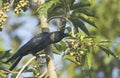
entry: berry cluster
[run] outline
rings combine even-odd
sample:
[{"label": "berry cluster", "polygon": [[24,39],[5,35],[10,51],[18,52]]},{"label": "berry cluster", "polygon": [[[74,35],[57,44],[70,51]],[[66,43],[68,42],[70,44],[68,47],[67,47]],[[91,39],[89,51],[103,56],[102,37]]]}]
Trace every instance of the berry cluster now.
[{"label": "berry cluster", "polygon": [[84,36],[76,35],[76,38],[75,36],[76,39],[67,39],[67,41],[69,49],[67,53],[68,53],[68,55],[74,56],[75,60],[79,63],[81,63],[81,61],[83,61],[86,56],[87,53],[90,52],[90,48],[93,48],[94,46],[94,42],[93,38],[88,38]]},{"label": "berry cluster", "polygon": [[7,20],[7,16],[1,9],[0,12],[0,31],[1,31],[3,27],[2,28],[3,23]]},{"label": "berry cluster", "polygon": [[[45,61],[39,58],[39,60],[38,58],[34,64],[33,69],[35,76],[35,78],[37,78],[41,75],[44,68],[45,62]],[[40,70],[41,70],[41,71],[40,72]],[[38,74],[38,72],[39,72],[39,73]]]},{"label": "berry cluster", "polygon": [[8,4],[10,4],[8,0],[3,0],[2,3],[2,11],[7,12],[10,10],[10,5]]},{"label": "berry cluster", "polygon": [[26,11],[29,6],[29,2],[31,1],[27,0],[15,0],[14,5],[14,11],[17,15],[18,14],[23,10],[24,11]]}]

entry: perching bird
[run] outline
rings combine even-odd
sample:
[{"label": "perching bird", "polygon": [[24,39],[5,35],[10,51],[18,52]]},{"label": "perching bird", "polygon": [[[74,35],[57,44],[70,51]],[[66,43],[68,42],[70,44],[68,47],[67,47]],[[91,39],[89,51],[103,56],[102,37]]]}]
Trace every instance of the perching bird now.
[{"label": "perching bird", "polygon": [[49,45],[53,43],[56,43],[63,39],[65,37],[71,36],[70,35],[65,33],[61,31],[56,31],[54,32],[44,32],[39,34],[34,37],[24,45],[10,58],[5,62],[7,63],[11,61],[15,60],[14,64],[11,66],[9,70],[12,71],[16,66],[22,58],[24,56],[28,54],[36,55],[37,52],[43,50],[44,49]]}]

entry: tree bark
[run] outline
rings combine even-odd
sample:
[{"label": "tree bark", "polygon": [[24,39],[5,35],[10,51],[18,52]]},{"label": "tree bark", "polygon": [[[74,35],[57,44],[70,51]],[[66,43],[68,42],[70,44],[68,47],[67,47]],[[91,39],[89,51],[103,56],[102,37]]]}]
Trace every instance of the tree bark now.
[{"label": "tree bark", "polygon": [[[52,45],[48,46],[45,50],[46,57],[47,67],[47,71],[49,78],[57,78],[57,75],[55,69],[54,59],[52,49]],[[39,20],[40,18],[41,23],[40,26],[41,24],[40,28],[41,26],[42,32],[49,32],[49,26],[47,20],[47,13],[41,16],[39,16]],[[45,2],[43,2],[45,0],[39,0],[42,1],[41,3],[40,1],[41,4]]]},{"label": "tree bark", "polygon": [[[49,78],[57,78],[57,75],[55,69],[54,59],[52,49],[52,45],[48,46],[45,50],[46,57],[47,67],[47,73],[48,71]],[[43,32],[49,32],[49,27],[47,22],[47,18],[45,16],[44,14],[44,16],[40,16],[41,24],[42,33]]]}]

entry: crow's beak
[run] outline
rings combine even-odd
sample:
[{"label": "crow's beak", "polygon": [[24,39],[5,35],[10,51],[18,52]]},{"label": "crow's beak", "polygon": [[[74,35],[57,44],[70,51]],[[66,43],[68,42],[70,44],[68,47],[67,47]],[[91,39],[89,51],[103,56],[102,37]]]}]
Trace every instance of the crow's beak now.
[{"label": "crow's beak", "polygon": [[69,34],[65,33],[64,36],[64,37],[68,37],[69,40],[69,38],[72,39],[76,39],[76,38]]},{"label": "crow's beak", "polygon": [[72,35],[66,33],[65,32],[64,37],[72,37]]}]

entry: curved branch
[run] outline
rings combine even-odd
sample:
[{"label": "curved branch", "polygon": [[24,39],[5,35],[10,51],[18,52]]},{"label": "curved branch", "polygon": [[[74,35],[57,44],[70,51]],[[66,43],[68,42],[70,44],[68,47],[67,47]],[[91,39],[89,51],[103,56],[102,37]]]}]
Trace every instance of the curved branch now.
[{"label": "curved branch", "polygon": [[31,61],[35,59],[36,57],[35,56],[29,60],[22,68],[18,73],[16,77],[16,78],[20,78],[19,77],[24,69],[31,63]]},{"label": "curved branch", "polygon": [[54,16],[48,19],[48,23],[49,22],[53,19],[57,18],[61,18],[67,21],[70,25],[74,27],[74,26],[71,21],[67,18],[63,16]]},{"label": "curved branch", "polygon": [[72,29],[72,35],[74,38],[74,26],[72,22],[67,18],[63,16],[54,16],[48,19],[48,23],[49,22],[53,19],[60,18],[65,20],[72,26],[71,31]]}]

